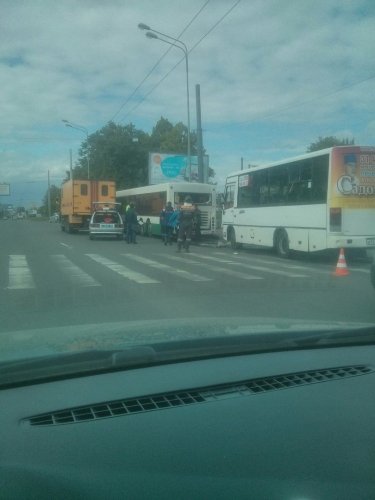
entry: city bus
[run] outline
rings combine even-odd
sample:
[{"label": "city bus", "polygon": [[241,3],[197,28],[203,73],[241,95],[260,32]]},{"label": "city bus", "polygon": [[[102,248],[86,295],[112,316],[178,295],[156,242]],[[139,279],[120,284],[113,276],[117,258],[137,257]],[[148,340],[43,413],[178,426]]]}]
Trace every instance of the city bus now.
[{"label": "city bus", "polygon": [[288,257],[291,251],[314,252],[322,250],[338,248],[375,249],[375,147],[341,146],[330,148],[261,166],[235,172],[227,176],[224,197],[222,225],[224,238],[235,248],[240,244],[273,247],[281,257]]},{"label": "city bus", "polygon": [[116,191],[116,199],[124,206],[134,203],[137,214],[144,224],[148,224],[148,229],[152,235],[161,235],[160,220],[160,213],[169,201],[175,209],[184,202],[188,196],[192,199],[192,203],[198,206],[201,214],[201,225],[200,227],[202,235],[214,235],[216,230],[216,186],[209,184],[177,182],[179,183],[166,183]]}]

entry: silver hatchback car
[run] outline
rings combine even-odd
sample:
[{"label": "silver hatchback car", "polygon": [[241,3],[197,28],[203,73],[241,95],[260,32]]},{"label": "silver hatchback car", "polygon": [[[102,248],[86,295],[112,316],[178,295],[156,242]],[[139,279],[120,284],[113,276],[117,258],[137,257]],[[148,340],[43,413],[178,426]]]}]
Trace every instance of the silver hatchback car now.
[{"label": "silver hatchback car", "polygon": [[124,225],[120,214],[116,210],[103,208],[94,212],[90,220],[89,227],[89,237],[92,241],[95,237],[104,236],[115,236],[118,240],[123,239],[124,231]]}]

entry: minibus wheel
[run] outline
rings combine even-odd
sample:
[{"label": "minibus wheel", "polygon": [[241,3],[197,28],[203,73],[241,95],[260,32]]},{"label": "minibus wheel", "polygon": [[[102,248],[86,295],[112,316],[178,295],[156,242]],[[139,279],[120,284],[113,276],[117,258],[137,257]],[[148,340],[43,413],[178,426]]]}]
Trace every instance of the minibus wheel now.
[{"label": "minibus wheel", "polygon": [[238,248],[239,246],[236,240],[236,237],[234,228],[230,228],[228,238],[230,242],[231,247],[233,250]]},{"label": "minibus wheel", "polygon": [[282,229],[278,230],[275,236],[275,243],[276,251],[279,256],[283,258],[287,258],[290,256],[289,241],[288,235],[285,229]]}]

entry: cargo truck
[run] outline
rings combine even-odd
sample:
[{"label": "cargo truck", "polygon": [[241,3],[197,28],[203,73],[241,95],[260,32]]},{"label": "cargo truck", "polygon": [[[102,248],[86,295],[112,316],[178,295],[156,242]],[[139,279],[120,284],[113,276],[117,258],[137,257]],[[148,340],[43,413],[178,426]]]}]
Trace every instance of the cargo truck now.
[{"label": "cargo truck", "polygon": [[91,215],[94,209],[94,204],[98,202],[103,203],[114,203],[116,200],[116,189],[115,182],[111,181],[75,180],[68,180],[62,184],[61,191],[60,221],[62,230],[70,233],[89,229],[89,223]]}]

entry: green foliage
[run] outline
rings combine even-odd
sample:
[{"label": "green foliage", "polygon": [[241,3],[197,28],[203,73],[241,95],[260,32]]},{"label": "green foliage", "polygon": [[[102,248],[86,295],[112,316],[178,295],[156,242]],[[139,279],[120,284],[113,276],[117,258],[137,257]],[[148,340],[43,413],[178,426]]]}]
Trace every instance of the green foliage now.
[{"label": "green foliage", "polygon": [[[162,116],[153,129],[151,136],[151,144],[153,152],[167,153],[186,154],[188,141],[188,128],[181,122],[174,125]],[[190,132],[191,152],[192,155],[196,155],[196,143],[197,141],[195,132]]]},{"label": "green foliage", "polygon": [[332,136],[329,136],[325,137],[319,137],[317,141],[310,144],[310,145],[307,150],[307,152],[312,152],[317,151],[335,146],[350,145],[354,145],[354,139],[350,139],[346,138],[341,140],[336,137]]},{"label": "green foliage", "polygon": [[[51,205],[50,206],[51,214],[55,213],[56,212],[60,212],[60,188],[54,185],[50,185],[50,201]],[[48,215],[48,190],[47,190],[43,198],[42,205],[40,208],[40,212],[44,215]]]},{"label": "green foliage", "polygon": [[88,146],[87,141],[83,142],[80,150],[78,163],[74,170],[73,174],[74,178],[87,178],[88,167],[87,169],[88,153],[89,153],[90,178],[97,180],[114,180],[119,189],[128,188],[146,184],[148,176],[148,166],[149,136],[142,131],[136,129],[132,123],[125,126],[119,125],[113,122],[109,122],[106,126],[88,137]]},{"label": "green foliage", "polygon": [[[181,122],[174,125],[165,118],[161,117],[153,128],[151,135],[135,128],[134,124],[121,125],[110,122],[101,129],[90,135],[87,140],[82,142],[77,163],[73,171],[73,178],[87,179],[88,171],[88,159],[89,163],[90,178],[97,180],[114,180],[118,189],[123,189],[147,185],[148,181],[148,158],[150,152],[187,154],[187,127]],[[191,154],[196,156],[196,134],[191,132]],[[214,171],[210,168],[210,176],[214,177]]]}]

